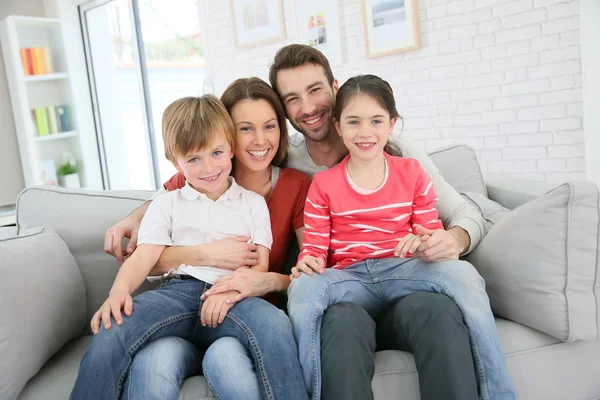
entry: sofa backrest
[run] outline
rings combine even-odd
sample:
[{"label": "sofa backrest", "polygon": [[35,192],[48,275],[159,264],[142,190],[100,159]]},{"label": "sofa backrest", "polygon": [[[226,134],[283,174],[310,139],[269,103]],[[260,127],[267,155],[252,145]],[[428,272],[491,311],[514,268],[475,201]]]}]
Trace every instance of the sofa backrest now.
[{"label": "sofa backrest", "polygon": [[[19,235],[34,227],[47,227],[57,232],[65,242],[79,267],[85,283],[87,307],[87,320],[89,321],[106,298],[119,268],[117,260],[104,252],[104,232],[115,223],[127,215],[151,196],[153,192],[141,191],[105,191],[71,190],[48,186],[26,188],[19,196],[17,203],[17,222]],[[146,283],[140,290],[146,290],[152,286]]]},{"label": "sofa backrest", "polygon": [[[80,269],[85,283],[87,304],[88,322],[106,298],[119,268],[117,260],[104,252],[104,232],[113,225],[147,200],[154,193],[149,191],[108,191],[74,190],[64,189],[53,186],[40,186],[25,189],[19,196],[17,203],[17,222],[19,235],[34,227],[44,227],[51,228],[59,234],[68,246]],[[449,184],[460,192],[473,192],[485,195],[485,187],[473,148],[465,145],[455,145],[429,153],[433,161]],[[153,287],[146,282],[137,293]]]}]

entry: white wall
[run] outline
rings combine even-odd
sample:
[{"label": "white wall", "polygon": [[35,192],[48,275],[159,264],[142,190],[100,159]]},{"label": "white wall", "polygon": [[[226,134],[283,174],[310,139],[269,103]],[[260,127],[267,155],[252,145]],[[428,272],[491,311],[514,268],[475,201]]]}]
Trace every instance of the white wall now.
[{"label": "white wall", "polygon": [[[23,176],[17,143],[16,133],[6,74],[4,61],[0,51],[0,206],[15,203],[17,195],[24,187],[24,181]],[[44,16],[43,0],[30,0],[26,1],[18,0],[2,0],[0,3],[0,19],[4,19],[8,16],[13,15],[35,16],[40,17]]]},{"label": "white wall", "polygon": [[581,14],[581,26],[583,79],[584,123],[587,170],[588,179],[594,182],[600,186],[600,98],[598,94],[600,90],[600,2],[596,0],[580,0]]},{"label": "white wall", "polygon": [[[345,65],[335,68],[334,73],[341,82],[358,73],[377,73],[390,82],[394,88],[401,115],[405,118],[404,134],[422,142],[429,149],[457,142],[468,143],[477,150],[485,173],[507,173],[555,182],[585,178],[585,155],[582,121],[582,108],[579,0],[419,0],[422,48],[417,51],[369,60],[364,57],[361,0],[340,0],[341,31]],[[236,77],[255,75],[267,79],[268,65],[278,48],[294,41],[297,35],[294,12],[294,0],[283,0],[287,39],[283,42],[245,50],[235,50],[229,1],[206,0],[209,19],[208,39],[210,44],[216,91],[220,93]]]}]

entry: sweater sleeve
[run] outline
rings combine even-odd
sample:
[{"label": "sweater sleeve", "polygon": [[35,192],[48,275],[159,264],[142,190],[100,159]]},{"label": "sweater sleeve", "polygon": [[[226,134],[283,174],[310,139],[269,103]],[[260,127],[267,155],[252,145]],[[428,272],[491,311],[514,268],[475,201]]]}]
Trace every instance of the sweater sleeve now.
[{"label": "sweater sleeve", "polygon": [[294,206],[293,215],[292,225],[294,230],[304,227],[304,212],[306,200],[309,188],[311,184],[310,176],[303,176],[298,193],[298,197]]},{"label": "sweater sleeve", "polygon": [[167,181],[163,184],[163,187],[168,191],[172,191],[174,190],[183,188],[185,185],[186,181],[185,176],[181,173],[179,172],[174,175]]},{"label": "sweater sleeve", "polygon": [[472,206],[453,188],[446,182],[435,165],[423,149],[413,141],[401,137],[397,139],[396,143],[402,150],[403,156],[417,159],[423,169],[431,179],[440,201],[435,204],[437,209],[445,227],[447,229],[457,226],[465,230],[468,234],[470,238],[470,244],[469,248],[465,254],[469,253],[476,247],[487,232],[487,227],[481,213]]},{"label": "sweater sleeve", "polygon": [[415,161],[415,166],[417,177],[415,184],[412,212],[412,225],[413,233],[416,234],[415,225],[421,225],[427,229],[443,229],[443,224],[438,218],[438,210],[434,207],[437,200],[437,196],[432,182],[422,168]]},{"label": "sweater sleeve", "polygon": [[329,205],[317,179],[313,179],[313,181],[309,188],[304,209],[304,223],[305,229],[303,239],[303,245],[298,258],[298,262],[308,255],[324,260],[324,265],[327,265],[327,259],[330,242],[330,236],[331,226]]}]

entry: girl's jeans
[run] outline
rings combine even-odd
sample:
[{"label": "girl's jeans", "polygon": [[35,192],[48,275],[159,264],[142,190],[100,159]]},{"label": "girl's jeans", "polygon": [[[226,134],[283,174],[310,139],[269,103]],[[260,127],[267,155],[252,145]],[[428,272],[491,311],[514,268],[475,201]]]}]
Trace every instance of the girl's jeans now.
[{"label": "girl's jeans", "polygon": [[298,348],[305,383],[310,397],[314,400],[321,398],[320,332],[323,313],[331,305],[342,302],[354,303],[362,307],[373,316],[408,295],[420,291],[442,293],[453,299],[461,310],[466,324],[469,329],[473,355],[476,365],[480,394],[482,400],[517,399],[516,391],[508,374],[494,319],[486,292],[484,281],[472,265],[464,261],[454,260],[430,263],[417,259],[384,258],[380,259],[368,259],[343,269],[326,268],[322,276],[316,273],[311,276],[303,274],[292,282],[288,290],[288,310]]}]

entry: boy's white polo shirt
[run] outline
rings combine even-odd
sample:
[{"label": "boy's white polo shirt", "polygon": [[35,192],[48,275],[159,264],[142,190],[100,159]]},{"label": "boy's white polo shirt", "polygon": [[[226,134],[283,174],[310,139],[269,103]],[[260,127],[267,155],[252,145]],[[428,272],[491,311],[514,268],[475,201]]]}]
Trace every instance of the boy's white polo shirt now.
[{"label": "boy's white polo shirt", "polygon": [[[138,233],[138,245],[146,244],[172,246],[190,246],[210,243],[223,239],[250,235],[250,243],[262,245],[270,249],[272,244],[272,236],[269,212],[264,197],[240,187],[233,178],[229,177],[230,187],[218,200],[212,201],[205,195],[192,188],[188,183],[181,189],[161,194],[153,200],[145,214]],[[196,265],[192,266],[182,264],[176,271],[172,270],[168,273],[188,274],[211,284],[231,271],[211,266]]]}]

